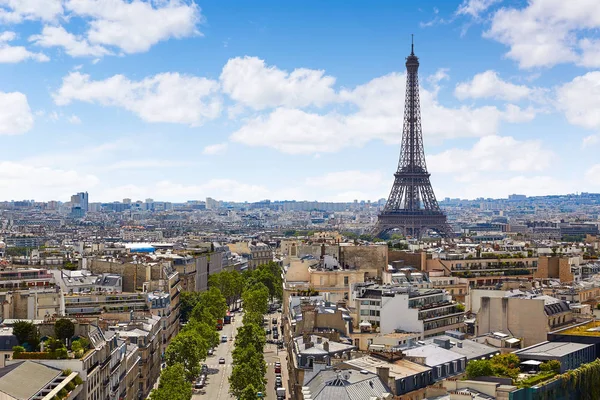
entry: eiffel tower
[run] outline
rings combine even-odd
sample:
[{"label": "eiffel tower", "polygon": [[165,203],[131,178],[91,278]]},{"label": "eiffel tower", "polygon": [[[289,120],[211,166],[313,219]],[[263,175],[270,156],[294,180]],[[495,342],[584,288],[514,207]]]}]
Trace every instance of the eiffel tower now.
[{"label": "eiffel tower", "polygon": [[427,230],[432,230],[444,237],[452,237],[452,231],[446,220],[446,216],[440,209],[430,182],[430,175],[427,170],[424,152],[421,123],[418,77],[419,60],[414,53],[414,43],[411,43],[411,53],[406,60],[407,75],[404,118],[400,159],[392,188],[384,209],[378,216],[378,221],[372,233],[380,236],[394,229],[398,229],[403,235],[420,238]]}]

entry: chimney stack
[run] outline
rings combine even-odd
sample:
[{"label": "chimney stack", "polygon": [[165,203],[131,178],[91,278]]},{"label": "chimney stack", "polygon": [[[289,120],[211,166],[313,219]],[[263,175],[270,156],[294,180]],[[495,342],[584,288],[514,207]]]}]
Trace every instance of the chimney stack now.
[{"label": "chimney stack", "polygon": [[388,385],[389,377],[389,371],[390,371],[389,367],[378,367],[376,368],[377,374],[385,385]]},{"label": "chimney stack", "polygon": [[310,334],[306,333],[304,333],[303,336],[303,343],[306,344],[310,342]]},{"label": "chimney stack", "polygon": [[328,341],[324,341],[322,346],[324,351],[329,352],[329,343]]}]

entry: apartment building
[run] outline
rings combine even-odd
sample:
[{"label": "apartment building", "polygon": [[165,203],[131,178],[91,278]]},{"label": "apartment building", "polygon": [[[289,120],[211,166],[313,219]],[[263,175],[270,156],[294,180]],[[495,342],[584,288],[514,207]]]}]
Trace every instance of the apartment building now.
[{"label": "apartment building", "polygon": [[146,398],[152,389],[160,374],[161,356],[161,344],[162,328],[160,318],[156,316],[148,317],[141,317],[135,316],[131,321],[121,322],[111,325],[107,324],[108,330],[115,333],[128,344],[136,346],[140,357],[139,364],[139,370],[132,390],[137,394],[137,398]]},{"label": "apartment building", "polygon": [[[90,347],[80,360],[76,358],[68,359],[36,359],[36,363],[42,364],[49,367],[65,370],[69,369],[80,376],[83,381],[81,392],[77,398],[84,400],[115,400],[120,399],[133,400],[138,398],[138,393],[135,386],[129,386],[131,382],[136,381],[139,374],[139,362],[138,349],[134,346],[129,346],[113,332],[104,332],[97,326],[89,324],[87,336],[90,341]],[[6,360],[7,367],[21,362],[22,360]]]},{"label": "apartment building", "polygon": [[273,261],[273,252],[270,246],[264,243],[260,242],[253,242],[248,244],[248,249],[249,247],[251,257],[249,261],[249,266],[252,270],[260,265],[266,264]]},{"label": "apartment building", "polygon": [[419,289],[394,285],[380,285],[372,283],[355,284],[354,291],[356,314],[355,326],[366,323],[370,324],[373,330],[382,334],[392,333],[397,331],[414,332],[420,334],[422,338],[442,333],[448,330],[464,330],[464,313],[452,299],[451,295],[443,289]]},{"label": "apartment building", "polygon": [[574,323],[574,316],[567,302],[555,298],[550,296],[533,294],[511,294],[511,297],[504,296],[500,297],[481,297],[481,304],[477,314],[476,328],[476,336],[494,332],[504,332],[521,339],[524,346],[530,346],[545,341],[548,333],[570,324]]},{"label": "apartment building", "polygon": [[63,316],[65,313],[63,298],[63,293],[59,287],[35,288],[7,291],[8,292],[0,292],[0,301],[2,305],[1,310],[2,314],[0,316],[4,319],[14,319],[43,320],[55,316]]}]

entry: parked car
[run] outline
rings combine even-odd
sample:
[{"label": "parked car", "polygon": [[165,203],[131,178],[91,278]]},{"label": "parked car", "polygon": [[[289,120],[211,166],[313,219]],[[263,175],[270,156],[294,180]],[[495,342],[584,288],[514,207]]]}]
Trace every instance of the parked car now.
[{"label": "parked car", "polygon": [[213,356],[214,352],[214,351],[212,348],[208,350],[208,356]]},{"label": "parked car", "polygon": [[222,343],[226,343],[228,338],[227,339],[227,335],[222,335],[221,340]]},{"label": "parked car", "polygon": [[277,325],[277,318],[273,318],[272,320],[272,324],[275,325]]},{"label": "parked car", "polygon": [[281,373],[281,364],[280,362],[276,362],[274,366],[275,372],[276,373]]},{"label": "parked car", "polygon": [[225,364],[225,358],[221,357],[219,360],[219,364]]},{"label": "parked car", "polygon": [[277,332],[274,332],[272,336],[274,340],[278,340],[279,336]]},{"label": "parked car", "polygon": [[269,335],[273,332],[269,329],[268,329],[265,331],[266,335]]}]

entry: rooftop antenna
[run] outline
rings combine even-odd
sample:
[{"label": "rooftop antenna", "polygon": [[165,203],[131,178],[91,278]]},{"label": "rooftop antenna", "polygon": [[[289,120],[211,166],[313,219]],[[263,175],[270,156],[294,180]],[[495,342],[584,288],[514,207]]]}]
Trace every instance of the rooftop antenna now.
[{"label": "rooftop antenna", "polygon": [[411,34],[411,55],[414,55],[414,34]]}]

